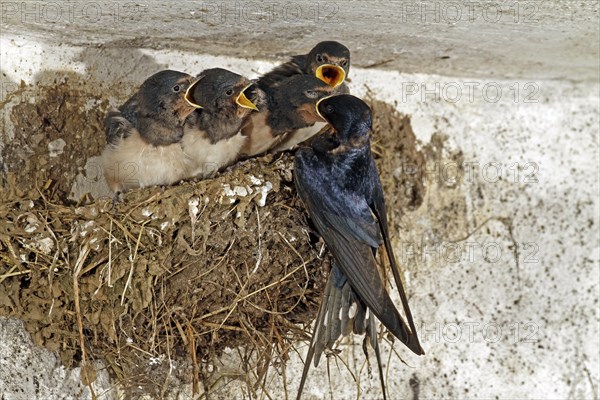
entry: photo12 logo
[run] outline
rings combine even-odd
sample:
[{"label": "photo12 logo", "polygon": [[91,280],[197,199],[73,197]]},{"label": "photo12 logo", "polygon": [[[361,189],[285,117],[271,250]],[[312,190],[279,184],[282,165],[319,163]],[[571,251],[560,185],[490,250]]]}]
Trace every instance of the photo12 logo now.
[{"label": "photo12 logo", "polygon": [[482,261],[489,264],[493,264],[505,261],[503,256],[510,254],[511,257],[518,256],[518,261],[523,264],[532,264],[540,262],[538,257],[539,249],[539,245],[535,242],[531,241],[511,244],[517,248],[507,248],[505,244],[492,241],[479,242],[475,241],[462,241],[460,242],[449,242],[430,245],[425,245],[421,243],[409,242],[403,242],[400,246],[400,259],[402,263],[407,264],[414,263],[421,264],[428,262],[448,264],[471,263],[481,263]]},{"label": "photo12 logo", "polygon": [[436,181],[446,186],[453,187],[461,182],[470,183],[484,182],[489,183],[496,183],[501,181],[507,183],[527,185],[539,183],[539,175],[540,167],[538,163],[533,161],[523,161],[519,162],[503,163],[496,161],[483,162],[477,161],[465,161],[461,162],[449,161],[427,163],[422,166],[412,163],[404,162],[401,167],[401,172],[407,175],[420,175],[427,178],[432,181]]},{"label": "photo12 logo", "polygon": [[535,82],[515,82],[511,84],[492,82],[483,83],[479,82],[436,82],[430,83],[402,82],[401,90],[403,103],[410,101],[431,102],[438,102],[457,103],[463,101],[470,103],[478,101],[482,101],[486,103],[498,103],[503,99],[517,103],[539,103],[539,84]]},{"label": "photo12 logo", "polygon": [[199,7],[191,13],[205,23],[212,24],[266,23],[281,21],[289,23],[305,22],[322,23],[336,23],[340,21],[339,16],[340,6],[335,2],[261,2],[253,1],[244,2],[233,1],[229,2],[202,2]]},{"label": "photo12 logo", "polygon": [[137,2],[101,2],[33,1],[22,1],[18,2],[1,2],[0,7],[0,19],[4,24],[16,20],[22,23],[53,24],[61,24],[81,22],[91,24],[101,22],[112,22],[117,23],[138,22],[146,14],[148,6]]},{"label": "photo12 logo", "polygon": [[481,21],[487,23],[521,23],[528,24],[539,23],[540,2],[530,1],[518,1],[495,2],[479,1],[402,1],[400,9],[402,22],[407,23],[411,22],[455,24],[459,22],[472,22]]},{"label": "photo12 logo", "polygon": [[540,329],[538,324],[534,322],[516,322],[508,324],[502,324],[494,322],[485,322],[467,321],[465,322],[422,324],[419,335],[422,339],[424,343],[430,342],[437,343],[494,343],[506,341],[512,344],[524,343],[529,344],[538,342]]},{"label": "photo12 logo", "polygon": [[[15,105],[23,103],[31,104],[43,101],[55,91],[57,90],[55,85],[39,85],[36,83],[27,83],[21,80],[19,83],[8,80],[4,81],[0,79],[0,103],[11,103]],[[72,99],[83,96],[87,99],[86,93],[74,90],[70,92],[69,97]],[[54,83],[57,84],[64,82],[64,80],[59,80],[58,77]],[[6,76],[1,77],[6,79]]]},{"label": "photo12 logo", "polygon": [[[107,179],[116,182],[122,182],[125,187],[139,187],[143,183],[138,179],[140,173],[143,172],[139,164],[134,161],[118,162],[113,165],[103,166],[100,161],[90,163],[86,166],[88,170],[84,179],[90,183],[96,183],[99,179],[103,178],[105,173]],[[198,173],[203,176],[212,176],[226,166],[212,162],[207,162],[202,164],[201,168]]]}]

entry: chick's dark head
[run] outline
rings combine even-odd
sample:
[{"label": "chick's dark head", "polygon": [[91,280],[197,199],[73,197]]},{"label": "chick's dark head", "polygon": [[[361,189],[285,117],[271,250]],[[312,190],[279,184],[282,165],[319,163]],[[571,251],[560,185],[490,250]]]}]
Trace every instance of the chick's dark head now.
[{"label": "chick's dark head", "polygon": [[317,44],[309,53],[307,57],[307,73],[315,76],[330,85],[336,87],[342,84],[349,74],[350,62],[350,53],[349,49],[340,43],[335,41],[324,41]]},{"label": "chick's dark head", "polygon": [[197,78],[197,80],[187,92],[186,97],[189,103],[195,106],[203,112],[211,114],[219,114],[223,116],[243,118],[253,110],[258,110],[257,106],[250,98],[254,97],[255,101],[259,100],[260,96],[251,81],[240,75],[222,68],[213,68],[203,71]]},{"label": "chick's dark head", "polygon": [[179,125],[196,109],[186,102],[184,97],[186,92],[192,83],[194,78],[190,75],[182,72],[171,70],[165,70],[157,73],[148,78],[140,87],[137,95],[140,113],[145,116],[154,115],[166,121]]}]

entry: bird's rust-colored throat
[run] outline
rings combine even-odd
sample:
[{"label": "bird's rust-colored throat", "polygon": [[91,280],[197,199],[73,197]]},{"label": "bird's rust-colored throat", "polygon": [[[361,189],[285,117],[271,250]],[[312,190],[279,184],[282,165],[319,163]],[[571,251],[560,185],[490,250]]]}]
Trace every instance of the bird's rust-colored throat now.
[{"label": "bird's rust-colored throat", "polygon": [[368,136],[357,136],[359,137],[354,137],[349,140],[345,142],[341,142],[339,146],[331,150],[331,153],[334,154],[346,153],[353,149],[359,149],[363,148],[369,144],[369,140]]},{"label": "bird's rust-colored throat", "polygon": [[331,64],[325,64],[320,66],[316,70],[316,77],[320,79],[329,85],[333,87],[337,87],[343,83],[345,79],[346,73],[344,69],[337,65]]}]

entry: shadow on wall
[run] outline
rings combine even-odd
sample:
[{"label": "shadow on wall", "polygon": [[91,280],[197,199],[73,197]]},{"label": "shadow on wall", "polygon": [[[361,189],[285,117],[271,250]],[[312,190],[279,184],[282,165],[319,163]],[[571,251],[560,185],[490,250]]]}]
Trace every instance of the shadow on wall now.
[{"label": "shadow on wall", "polygon": [[145,54],[141,50],[125,47],[114,47],[122,42],[112,42],[99,47],[93,47],[82,50],[75,60],[77,62],[82,62],[86,67],[86,79],[89,79],[93,84],[105,89],[122,89],[112,96],[117,96],[122,93],[129,94],[147,78],[151,75],[166,68],[166,65],[157,63],[154,58]]}]

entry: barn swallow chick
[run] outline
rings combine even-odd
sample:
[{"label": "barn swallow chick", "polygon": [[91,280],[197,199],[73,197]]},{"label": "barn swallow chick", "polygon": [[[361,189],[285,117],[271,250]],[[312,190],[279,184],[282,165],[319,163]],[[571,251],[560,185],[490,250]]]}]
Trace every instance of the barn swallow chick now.
[{"label": "barn swallow chick", "polygon": [[263,153],[269,150],[278,151],[286,150],[318,133],[326,124],[318,114],[315,106],[319,100],[337,93],[337,89],[310,75],[295,75],[284,80],[281,84],[273,86],[260,85],[260,79],[256,84],[265,88],[266,98],[266,106],[260,112],[251,114],[248,125],[241,132],[248,138],[241,152],[242,157],[250,157]]},{"label": "barn swallow chick", "polygon": [[198,77],[198,79],[187,91],[186,98],[189,103],[196,106],[197,110],[188,120],[185,126],[182,144],[186,156],[191,161],[187,176],[192,177],[205,178],[236,161],[246,141],[246,137],[239,132],[247,122],[252,112],[258,111],[260,106],[265,103],[265,95],[263,91],[254,86],[253,82],[242,76],[227,70],[219,68],[204,70]]},{"label": "barn swallow chick", "polygon": [[[386,399],[385,385],[374,317],[380,320],[389,331],[417,355],[425,354],[420,344],[390,241],[383,192],[378,173],[371,153],[369,136],[372,122],[371,109],[361,100],[351,95],[340,95],[320,100],[316,110],[331,126],[323,135],[316,138],[311,148],[301,148],[295,155],[295,180],[298,193],[318,231],[323,238],[333,258],[333,264],[317,319],[308,352],[298,394],[299,400],[313,358],[316,366],[324,349],[330,349],[341,335],[352,333],[366,333],[365,342],[369,341],[375,352],[383,394]],[[392,301],[378,272],[375,255],[383,245],[401,298],[406,324]]]},{"label": "barn swallow chick", "polygon": [[349,49],[340,43],[335,41],[324,41],[319,43],[306,55],[298,55],[291,57],[290,61],[278,66],[260,78],[260,84],[262,89],[266,91],[265,87],[271,87],[279,84],[291,76],[299,74],[305,74],[315,76],[331,86],[336,87],[341,85],[340,90],[343,94],[349,92],[344,82],[348,75],[350,66],[350,53]]},{"label": "barn swallow chick", "polygon": [[110,109],[104,121],[107,144],[101,156],[104,175],[110,189],[117,192],[139,187],[172,184],[182,179],[187,169],[180,143],[184,132],[183,127],[186,120],[196,109],[184,99],[184,95],[194,79],[191,75],[171,70],[164,70],[153,75],[145,81],[131,98],[118,109]]}]

